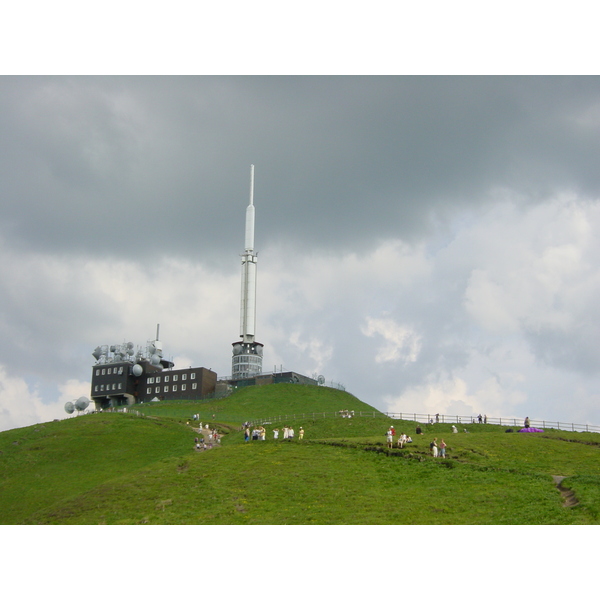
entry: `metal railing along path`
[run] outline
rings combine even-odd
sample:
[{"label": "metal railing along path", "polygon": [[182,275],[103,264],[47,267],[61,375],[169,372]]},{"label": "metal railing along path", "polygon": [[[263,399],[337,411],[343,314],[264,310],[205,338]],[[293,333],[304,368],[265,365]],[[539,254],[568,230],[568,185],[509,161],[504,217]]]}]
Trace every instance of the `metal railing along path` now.
[{"label": "metal railing along path", "polygon": [[[479,416],[449,415],[406,412],[401,413],[373,411],[338,411],[336,412],[312,412],[280,415],[248,421],[252,425],[281,423],[300,420],[327,418],[337,418],[368,417],[384,419],[407,420],[423,424],[451,424],[460,425],[464,430],[468,425],[479,424]],[[557,421],[533,419],[529,419],[529,426],[534,428],[547,429],[555,429],[582,432],[591,432],[600,433],[600,427],[592,425],[571,423],[564,421]],[[524,428],[524,419],[513,417],[482,417],[481,424],[490,424],[518,428]]]}]

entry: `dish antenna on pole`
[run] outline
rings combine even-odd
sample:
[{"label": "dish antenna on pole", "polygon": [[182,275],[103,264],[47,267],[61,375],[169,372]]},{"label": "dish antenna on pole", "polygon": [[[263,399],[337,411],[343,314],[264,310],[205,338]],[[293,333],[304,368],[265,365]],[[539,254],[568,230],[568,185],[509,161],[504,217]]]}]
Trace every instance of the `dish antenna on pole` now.
[{"label": "dish antenna on pole", "polygon": [[85,397],[83,396],[78,399],[74,401],[70,401],[65,404],[64,409],[68,414],[72,414],[76,409],[78,413],[82,411],[86,410],[89,405],[90,401]]}]

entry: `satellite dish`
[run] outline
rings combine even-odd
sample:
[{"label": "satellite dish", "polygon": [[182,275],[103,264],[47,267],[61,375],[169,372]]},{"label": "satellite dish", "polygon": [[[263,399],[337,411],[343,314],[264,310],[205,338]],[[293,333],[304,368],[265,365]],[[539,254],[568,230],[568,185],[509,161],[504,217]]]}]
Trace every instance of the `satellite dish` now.
[{"label": "satellite dish", "polygon": [[73,403],[71,402],[67,402],[64,407],[65,411],[69,414],[71,414],[74,412],[75,408]]},{"label": "satellite dish", "polygon": [[134,376],[138,377],[142,375],[143,371],[143,369],[141,365],[139,364],[135,364],[132,369],[132,372]]},{"label": "satellite dish", "polygon": [[160,356],[157,354],[152,354],[151,360],[150,361],[153,366],[158,366],[160,363]]},{"label": "satellite dish", "polygon": [[97,360],[99,360],[102,355],[102,350],[98,345],[92,354],[96,359]]},{"label": "satellite dish", "polygon": [[89,400],[85,397],[81,396],[75,403],[74,406],[78,411],[82,411],[86,409],[89,405]]},{"label": "satellite dish", "polygon": [[325,379],[323,375],[319,375],[317,380],[319,385],[323,385],[325,383]]}]

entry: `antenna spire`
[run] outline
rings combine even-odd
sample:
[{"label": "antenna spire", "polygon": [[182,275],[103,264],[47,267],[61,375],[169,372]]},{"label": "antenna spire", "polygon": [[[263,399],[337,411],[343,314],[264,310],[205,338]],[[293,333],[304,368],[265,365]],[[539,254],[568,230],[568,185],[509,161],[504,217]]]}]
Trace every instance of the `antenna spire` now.
[{"label": "antenna spire", "polygon": [[251,165],[250,176],[250,200],[246,210],[245,237],[245,250],[242,256],[242,274],[240,320],[240,337],[242,341],[233,343],[232,376],[237,379],[251,376],[262,372],[262,349],[263,345],[255,341],[256,311],[256,281],[257,255],[254,248],[255,211],[254,200],[254,165]]}]

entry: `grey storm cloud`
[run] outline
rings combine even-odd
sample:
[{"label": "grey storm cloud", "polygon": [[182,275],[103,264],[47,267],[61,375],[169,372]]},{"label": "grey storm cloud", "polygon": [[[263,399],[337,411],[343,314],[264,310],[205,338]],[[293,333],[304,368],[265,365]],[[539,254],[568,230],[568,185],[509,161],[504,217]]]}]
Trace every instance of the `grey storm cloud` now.
[{"label": "grey storm cloud", "polygon": [[508,189],[533,201],[556,189],[574,189],[590,197],[598,193],[600,83],[597,78],[545,77],[322,77],[4,77],[0,82],[2,151],[0,192],[3,200],[0,216],[5,232],[19,243],[56,250],[155,257],[163,254],[219,256],[239,240],[240,211],[247,197],[249,164],[256,164],[256,193],[262,243],[278,240],[324,248],[363,248],[392,235],[414,240],[429,230],[432,211],[451,215],[459,206],[484,203],[495,189]]}]

